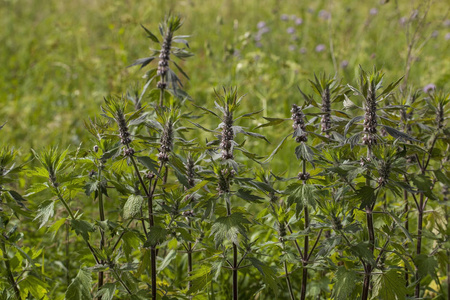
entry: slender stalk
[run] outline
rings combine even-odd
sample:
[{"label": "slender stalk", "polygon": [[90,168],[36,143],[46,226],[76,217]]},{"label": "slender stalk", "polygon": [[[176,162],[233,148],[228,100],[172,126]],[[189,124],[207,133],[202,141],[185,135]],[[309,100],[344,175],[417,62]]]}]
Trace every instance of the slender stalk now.
[{"label": "slender stalk", "polygon": [[[304,248],[303,250],[304,256],[302,260],[302,268],[303,266],[302,275],[301,300],[305,300],[306,298],[307,281],[308,277],[308,272],[307,267],[308,263],[309,243],[309,237],[310,236],[306,235],[304,241]],[[307,206],[305,204],[304,211],[304,231],[308,230],[309,226],[309,211]],[[307,161],[303,160],[303,174],[306,174],[306,162]],[[306,184],[306,181],[304,179],[303,184]]]},{"label": "slender stalk", "polygon": [[[408,193],[405,189],[403,195],[404,195],[405,209],[404,207],[405,218],[405,227],[406,231],[409,231],[409,213],[408,215],[409,210],[408,197]],[[409,284],[409,281],[408,270],[406,266],[406,264],[404,268],[405,270],[405,280],[406,288]],[[409,246],[407,245],[405,245],[405,248]]]},{"label": "slender stalk", "polygon": [[[365,209],[366,213],[367,230],[369,237],[369,248],[372,254],[374,253],[375,241],[375,236],[373,222],[373,208],[375,204],[376,198],[372,205],[367,205]],[[372,266],[368,263],[363,264],[364,268],[364,273],[363,290],[361,300],[367,300],[369,296],[370,290],[371,275],[372,271]],[[372,153],[370,145],[368,145],[367,150],[367,158],[371,160]],[[369,171],[367,171],[366,186],[370,186]]]},{"label": "slender stalk", "polygon": [[233,299],[236,300],[238,299],[238,254],[237,245],[233,243]]},{"label": "slender stalk", "polygon": [[285,270],[287,286],[289,291],[290,297],[291,300],[293,300],[295,299],[292,288],[290,278],[289,279],[289,274],[287,266],[287,262],[285,260],[284,262],[284,270]]},{"label": "slender stalk", "polygon": [[[417,255],[421,254],[422,240],[423,221],[424,199],[424,194],[420,192],[419,200],[418,215],[417,234],[417,238],[416,253]],[[420,272],[416,271],[415,279],[417,283],[415,287],[415,297],[418,298],[420,297],[420,280],[419,273]]]},{"label": "slender stalk", "polygon": [[15,297],[19,300],[21,299],[20,294],[20,292],[17,283],[14,278],[14,276],[11,269],[10,262],[8,255],[7,255],[5,243],[3,241],[0,243],[3,256],[4,263],[5,265],[5,269],[7,274],[8,280],[10,283],[12,288],[14,289]]},{"label": "slender stalk", "polygon": [[[102,177],[101,179],[102,173],[103,164],[100,160],[98,168],[98,180],[99,184],[98,193],[98,200],[100,219],[101,222],[105,221],[104,205],[103,200],[103,196],[102,192],[101,183]],[[100,290],[103,285],[104,279],[104,273],[103,271],[99,271],[98,278],[98,290]],[[103,230],[100,226],[100,232],[101,236],[100,245],[99,247],[101,251],[105,246],[105,235]],[[98,296],[98,300],[102,300],[102,296]],[[101,263],[103,264],[104,262],[102,259]]]},{"label": "slender stalk", "polygon": [[65,247],[66,263],[65,261],[66,269],[66,279],[67,287],[69,286],[71,282],[70,279],[70,257],[69,240],[70,230],[69,225],[67,222],[65,225]]}]

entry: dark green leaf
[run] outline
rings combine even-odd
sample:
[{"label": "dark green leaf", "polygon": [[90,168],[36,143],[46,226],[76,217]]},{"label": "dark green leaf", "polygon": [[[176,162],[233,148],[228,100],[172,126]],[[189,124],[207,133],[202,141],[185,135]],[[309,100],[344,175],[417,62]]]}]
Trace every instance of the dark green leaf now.
[{"label": "dark green leaf", "polygon": [[91,290],[91,280],[92,280],[90,271],[86,269],[80,269],[75,279],[71,283],[67,289],[65,296],[65,300],[87,300],[92,299]]},{"label": "dark green leaf", "polygon": [[336,282],[333,288],[333,295],[335,300],[345,300],[350,299],[353,292],[356,286],[357,276],[355,272],[347,270],[344,266],[338,268],[335,274],[335,278]]}]

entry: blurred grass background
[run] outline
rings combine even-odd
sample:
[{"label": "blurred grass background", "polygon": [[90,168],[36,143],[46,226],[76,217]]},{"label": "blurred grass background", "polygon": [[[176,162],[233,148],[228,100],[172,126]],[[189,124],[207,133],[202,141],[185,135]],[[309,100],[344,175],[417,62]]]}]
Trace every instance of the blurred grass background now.
[{"label": "blurred grass background", "polygon": [[[414,33],[419,18],[430,6],[425,24],[418,31],[418,43],[413,49],[414,62],[411,71],[408,88],[415,91],[430,83],[448,90],[450,75],[449,47],[450,41],[449,7],[447,1],[387,1],[383,4],[378,1],[297,1],[263,0],[182,1],[160,0],[138,1],[75,0],[71,1],[0,0],[0,114],[0,122],[7,122],[2,132],[2,141],[28,152],[30,147],[39,148],[48,145],[75,146],[88,141],[88,134],[83,125],[83,120],[97,115],[104,96],[111,94],[123,94],[138,81],[142,84],[144,71],[126,67],[138,58],[148,56],[150,43],[140,26],[141,23],[156,33],[158,24],[167,12],[180,13],[186,21],[179,34],[191,34],[190,45],[195,56],[181,64],[192,79],[185,87],[196,103],[213,105],[213,88],[231,85],[239,86],[240,93],[246,93],[245,108],[251,110],[265,109],[264,116],[289,117],[290,104],[302,101],[296,86],[311,92],[307,79],[311,79],[314,73],[338,74],[346,83],[352,83],[359,65],[369,70],[374,65],[384,70],[387,80],[393,80],[404,75],[408,48],[406,36]],[[282,138],[269,134],[277,142]],[[315,47],[324,48],[320,53]],[[261,118],[252,125],[260,123]]]}]

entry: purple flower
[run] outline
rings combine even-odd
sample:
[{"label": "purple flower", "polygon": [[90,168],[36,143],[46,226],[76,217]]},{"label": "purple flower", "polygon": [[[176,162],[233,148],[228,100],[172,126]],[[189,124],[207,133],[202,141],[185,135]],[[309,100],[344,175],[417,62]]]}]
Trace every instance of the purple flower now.
[{"label": "purple flower", "polygon": [[431,83],[427,85],[423,88],[423,90],[425,93],[429,93],[435,90],[436,88],[435,84]]},{"label": "purple flower", "polygon": [[346,69],[349,63],[347,60],[343,60],[341,63],[341,67],[344,69]]},{"label": "purple flower", "polygon": [[319,18],[324,19],[322,20],[327,20],[331,18],[331,15],[328,11],[324,10],[320,10],[318,14]]},{"label": "purple flower", "polygon": [[373,16],[378,14],[378,9],[376,8],[371,8],[369,12],[371,16],[372,14]]},{"label": "purple flower", "polygon": [[287,33],[290,34],[294,34],[295,33],[295,29],[293,27],[289,27],[288,29],[287,27]]},{"label": "purple flower", "polygon": [[282,14],[281,17],[282,22],[283,21],[287,21],[289,18],[289,16],[285,14]]},{"label": "purple flower", "polygon": [[446,40],[450,40],[450,32],[448,33],[446,33],[445,38]]},{"label": "purple flower", "polygon": [[258,41],[255,45],[257,46],[255,47],[261,48],[262,46],[263,45],[259,42]]},{"label": "purple flower", "polygon": [[288,49],[290,50],[288,51],[292,51],[290,52],[295,51],[296,47],[295,45],[289,45]]},{"label": "purple flower", "polygon": [[261,41],[262,37],[263,36],[259,33],[255,35],[254,40],[257,42]]},{"label": "purple flower", "polygon": [[450,27],[450,19],[446,19],[443,23],[444,26],[446,27]]},{"label": "purple flower", "polygon": [[298,26],[302,24],[303,24],[303,19],[301,18],[296,18],[295,20],[295,24]]},{"label": "purple flower", "polygon": [[261,21],[257,23],[257,28],[260,29],[261,29],[267,26],[266,22],[262,21]]},{"label": "purple flower", "polygon": [[431,37],[436,38],[438,35],[438,31],[433,31],[431,35]]},{"label": "purple flower", "polygon": [[258,33],[262,35],[263,34],[270,32],[270,28],[268,27],[264,27],[260,29]]},{"label": "purple flower", "polygon": [[407,18],[405,17],[401,17],[403,18],[400,18],[399,22],[402,26],[406,24],[407,20]]},{"label": "purple flower", "polygon": [[321,52],[325,50],[326,48],[324,44],[320,44],[316,46],[315,49],[316,52]]},{"label": "purple flower", "polygon": [[299,52],[302,54],[304,54],[308,51],[307,50],[305,47],[301,47],[303,48],[300,48]]}]

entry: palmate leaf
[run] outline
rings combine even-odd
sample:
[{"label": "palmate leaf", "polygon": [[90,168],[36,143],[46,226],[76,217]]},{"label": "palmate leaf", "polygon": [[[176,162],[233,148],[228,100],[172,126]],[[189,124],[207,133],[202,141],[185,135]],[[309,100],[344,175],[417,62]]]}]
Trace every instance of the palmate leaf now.
[{"label": "palmate leaf", "polygon": [[194,270],[194,274],[186,279],[190,281],[192,285],[190,289],[188,290],[187,294],[188,296],[193,294],[204,289],[205,286],[211,281],[212,277],[211,271],[211,267],[206,265],[201,265],[199,269]]},{"label": "palmate leaf", "polygon": [[50,217],[51,218],[53,216],[54,212],[54,201],[49,200],[44,202],[39,206],[38,211],[38,212],[34,220],[40,219],[39,229],[46,224]]},{"label": "palmate leaf", "polygon": [[335,274],[335,279],[336,281],[333,288],[333,299],[338,300],[345,300],[350,299],[353,292],[356,286],[357,276],[355,272],[347,270],[345,267],[341,266],[337,270]]},{"label": "palmate leaf", "polygon": [[88,300],[93,298],[90,292],[91,288],[91,280],[92,280],[90,271],[82,268],[79,271],[75,279],[71,283],[67,289],[65,296],[65,300]]},{"label": "palmate leaf", "polygon": [[434,278],[436,278],[436,271],[438,266],[438,262],[436,261],[435,257],[426,255],[424,254],[420,254],[414,258],[414,262],[417,268],[420,279],[427,275],[429,275]]},{"label": "palmate leaf", "polygon": [[246,237],[246,229],[244,225],[251,223],[246,219],[242,213],[234,213],[229,216],[222,217],[218,218],[212,226],[211,231],[211,236],[214,235],[214,239],[217,246],[225,240],[229,240],[234,243],[238,245],[238,235],[239,233],[245,237]]},{"label": "palmate leaf", "polygon": [[373,205],[376,199],[375,194],[375,189],[369,186],[363,186],[362,188],[357,190],[356,193],[355,197],[361,202],[360,207],[360,209],[364,209],[365,207]]},{"label": "palmate leaf", "polygon": [[388,300],[401,300],[406,299],[406,293],[407,293],[405,277],[401,271],[397,269],[391,269],[381,274],[374,275],[373,282],[373,295],[371,299]]},{"label": "palmate leaf", "polygon": [[144,244],[144,247],[148,247],[155,246],[159,243],[163,242],[165,239],[168,232],[167,230],[161,227],[157,226],[152,226],[154,227],[151,227],[149,232],[148,235],[147,240]]},{"label": "palmate leaf", "polygon": [[102,300],[113,300],[116,288],[116,285],[112,283],[105,283],[107,284],[103,284],[100,290],[96,293],[96,297],[101,297]]},{"label": "palmate leaf", "polygon": [[86,221],[82,220],[74,219],[75,220],[71,220],[71,224],[72,228],[76,233],[77,235],[81,235],[86,241],[89,240],[89,232],[94,232],[95,230],[95,226],[90,223]]}]

